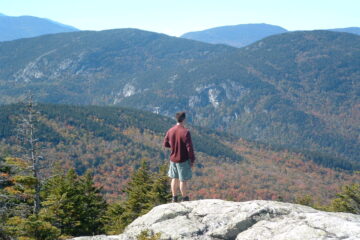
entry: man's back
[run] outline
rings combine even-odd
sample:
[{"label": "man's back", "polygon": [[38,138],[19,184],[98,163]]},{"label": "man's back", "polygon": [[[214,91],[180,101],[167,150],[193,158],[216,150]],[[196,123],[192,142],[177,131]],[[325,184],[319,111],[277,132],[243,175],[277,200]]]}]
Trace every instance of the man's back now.
[{"label": "man's back", "polygon": [[173,162],[183,162],[189,159],[190,159],[192,163],[196,160],[195,159],[192,143],[191,136],[189,130],[180,124],[178,124],[173,127],[169,129],[165,137],[164,142],[164,146],[168,148],[171,148],[171,152],[170,159]]}]

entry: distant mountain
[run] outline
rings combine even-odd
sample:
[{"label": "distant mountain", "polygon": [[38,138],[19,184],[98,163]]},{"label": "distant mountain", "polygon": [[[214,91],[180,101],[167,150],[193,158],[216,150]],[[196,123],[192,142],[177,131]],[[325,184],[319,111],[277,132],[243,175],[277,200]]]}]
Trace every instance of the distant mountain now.
[{"label": "distant mountain", "polygon": [[[243,47],[251,44],[257,41],[270,36],[283,33],[288,32],[287,30],[281,27],[267,24],[242,24],[238,25],[230,26],[225,26],[217,27],[200,31],[185,33],[180,37],[184,38],[214,44],[224,44],[235,47]],[[346,28],[328,29],[328,31],[342,32],[355,34],[360,35],[360,27],[350,27]]]},{"label": "distant mountain", "polygon": [[267,24],[239,24],[241,25],[229,26],[225,26],[213,28],[201,31],[187,33],[181,36],[183,38],[189,39],[215,44],[225,44],[236,47],[242,47],[253,43],[259,40],[272,35],[283,33],[287,32],[287,30],[281,27]]},{"label": "distant mountain", "polygon": [[[52,163],[45,166],[60,166],[64,171],[74,167],[78,173],[82,174],[89,169],[93,171],[96,184],[103,186],[103,192],[108,199],[118,200],[133,170],[139,166],[141,160],[147,160],[152,169],[156,169],[161,165],[168,162],[169,152],[162,149],[162,143],[166,130],[176,123],[173,119],[143,111],[120,107],[74,106],[46,104],[38,104],[35,109],[40,113],[39,122],[36,126],[35,136],[40,139],[41,153],[45,161]],[[285,150],[276,151],[264,145],[253,143],[211,130],[188,125],[191,130],[192,137],[196,155],[196,166],[193,171],[194,180],[190,186],[193,197],[198,199],[205,198],[230,198],[234,200],[265,199],[276,199],[280,198],[292,202],[297,196],[311,193],[314,198],[324,201],[333,197],[345,183],[360,181],[360,176],[347,171],[329,169],[315,164],[310,158],[303,155]],[[21,119],[22,107],[18,105],[12,105],[0,106],[0,159],[4,156],[22,156],[18,146],[19,142],[17,138],[19,119]]]},{"label": "distant mountain", "polygon": [[112,104],[138,108],[172,117],[176,111],[185,110],[189,112],[189,121],[197,125],[230,132],[244,138],[282,146],[303,151],[308,150],[345,159],[343,165],[349,160],[360,162],[360,108],[360,37],[353,34],[326,31],[292,32],[272,36],[240,49],[222,45],[215,45],[133,29],[121,29],[98,32],[86,31],[51,35],[0,43],[0,103],[17,102],[30,88],[40,102],[105,105]]},{"label": "distant mountain", "polygon": [[7,16],[3,14],[0,14],[0,41],[8,41],[23,38],[27,38],[34,37],[47,34],[66,32],[79,31],[76,28],[69,26],[47,19],[30,16],[23,16],[17,17]]},{"label": "distant mountain", "polygon": [[343,32],[355,34],[360,35],[360,27],[351,27],[347,28],[343,28],[329,29],[329,31]]}]

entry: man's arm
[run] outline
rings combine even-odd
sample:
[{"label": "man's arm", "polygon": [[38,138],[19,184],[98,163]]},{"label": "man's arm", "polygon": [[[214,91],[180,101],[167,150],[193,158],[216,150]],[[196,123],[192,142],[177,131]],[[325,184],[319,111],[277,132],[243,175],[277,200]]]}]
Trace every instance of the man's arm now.
[{"label": "man's arm", "polygon": [[169,141],[169,138],[168,133],[167,131],[165,138],[164,139],[163,146],[166,148],[171,148]]},{"label": "man's arm", "polygon": [[191,164],[192,165],[194,164],[195,160],[195,155],[194,153],[192,141],[190,132],[188,131],[186,135],[186,146],[189,156]]}]

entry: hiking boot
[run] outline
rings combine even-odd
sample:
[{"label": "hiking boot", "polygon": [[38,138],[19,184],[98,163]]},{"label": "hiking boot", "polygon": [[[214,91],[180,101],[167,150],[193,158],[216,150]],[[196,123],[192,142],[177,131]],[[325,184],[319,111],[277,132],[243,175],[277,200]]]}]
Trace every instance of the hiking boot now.
[{"label": "hiking boot", "polygon": [[178,202],[178,196],[172,196],[172,203]]},{"label": "hiking boot", "polygon": [[189,197],[188,196],[184,196],[186,197],[183,197],[182,201],[189,201]]}]

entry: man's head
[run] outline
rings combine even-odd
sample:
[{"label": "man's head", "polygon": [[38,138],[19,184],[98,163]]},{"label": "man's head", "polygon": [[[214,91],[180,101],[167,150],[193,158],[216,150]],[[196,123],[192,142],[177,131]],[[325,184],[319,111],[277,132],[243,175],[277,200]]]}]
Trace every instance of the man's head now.
[{"label": "man's head", "polygon": [[176,113],[175,117],[178,123],[181,123],[185,120],[186,116],[185,112],[180,112]]}]

